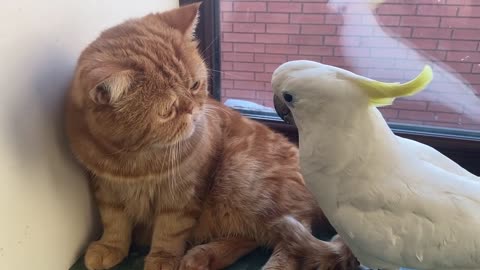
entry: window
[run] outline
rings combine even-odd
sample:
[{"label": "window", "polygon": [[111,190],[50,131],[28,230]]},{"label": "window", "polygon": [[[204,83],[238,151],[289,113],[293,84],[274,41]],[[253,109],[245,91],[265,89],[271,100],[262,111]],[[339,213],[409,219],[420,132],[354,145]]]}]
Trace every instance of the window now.
[{"label": "window", "polygon": [[436,78],[426,90],[412,97],[397,99],[394,105],[380,109],[393,128],[480,138],[480,4],[473,0],[387,0],[375,5],[367,3],[372,1],[346,0],[261,0],[255,1],[233,0],[219,0],[219,9],[215,15],[219,24],[220,53],[215,55],[221,62],[220,69],[212,72],[220,74],[221,88],[217,88],[223,102],[252,116],[275,119],[270,82],[272,71],[282,63],[290,60],[305,59],[317,61],[345,68],[368,77],[385,81],[404,81],[413,78],[425,64],[432,64]]}]

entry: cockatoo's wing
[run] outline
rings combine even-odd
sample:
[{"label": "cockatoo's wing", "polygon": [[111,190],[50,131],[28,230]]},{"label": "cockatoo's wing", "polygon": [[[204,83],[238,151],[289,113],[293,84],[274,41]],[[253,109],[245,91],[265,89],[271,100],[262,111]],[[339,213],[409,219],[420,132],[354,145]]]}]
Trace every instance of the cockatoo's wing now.
[{"label": "cockatoo's wing", "polygon": [[390,265],[415,269],[480,269],[480,189],[480,183],[454,174],[423,160],[411,160],[406,167],[400,166],[394,171],[381,175],[374,181],[365,179],[364,184],[358,185],[363,181],[358,181],[340,184],[337,190],[341,190],[337,197],[337,209],[331,219],[332,223],[355,253],[357,249],[360,262],[369,267],[386,267],[382,265],[368,265],[379,258]]},{"label": "cockatoo's wing", "polygon": [[400,143],[405,150],[417,155],[419,159],[423,160],[430,163],[435,166],[441,167],[445,170],[457,175],[466,177],[476,181],[480,181],[480,177],[476,176],[469,172],[453,161],[445,156],[441,153],[435,149],[429,146],[409,139],[398,137]]}]

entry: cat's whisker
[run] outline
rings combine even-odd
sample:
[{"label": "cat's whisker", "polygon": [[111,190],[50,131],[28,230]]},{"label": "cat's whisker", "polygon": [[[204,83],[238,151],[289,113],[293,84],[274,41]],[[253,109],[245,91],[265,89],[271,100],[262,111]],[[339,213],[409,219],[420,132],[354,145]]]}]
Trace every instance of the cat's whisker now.
[{"label": "cat's whisker", "polygon": [[245,78],[247,77],[237,75],[229,72],[227,71],[222,71],[210,69],[208,69],[209,71],[218,73],[224,75],[228,75],[234,78],[244,80],[250,80],[250,78]]}]

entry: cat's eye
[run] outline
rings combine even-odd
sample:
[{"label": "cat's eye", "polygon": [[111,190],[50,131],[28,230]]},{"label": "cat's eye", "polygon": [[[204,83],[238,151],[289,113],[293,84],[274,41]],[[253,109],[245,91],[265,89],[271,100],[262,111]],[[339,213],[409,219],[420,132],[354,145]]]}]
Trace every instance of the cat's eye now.
[{"label": "cat's eye", "polygon": [[200,86],[200,82],[199,81],[195,81],[190,88],[193,92],[194,91],[198,90]]},{"label": "cat's eye", "polygon": [[163,112],[159,114],[161,121],[161,122],[165,122],[170,120],[175,117],[176,113],[176,109],[172,107],[172,109],[165,112]]}]

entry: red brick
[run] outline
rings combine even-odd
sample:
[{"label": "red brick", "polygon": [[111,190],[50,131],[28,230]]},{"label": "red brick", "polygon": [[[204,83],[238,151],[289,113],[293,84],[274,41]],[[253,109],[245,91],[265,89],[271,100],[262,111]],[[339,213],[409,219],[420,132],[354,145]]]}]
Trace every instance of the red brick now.
[{"label": "red brick", "polygon": [[285,44],[289,43],[289,37],[288,35],[276,34],[256,34],[255,37],[255,41],[258,43],[280,44]]},{"label": "red brick", "polygon": [[303,13],[312,13],[319,14],[332,13],[336,13],[336,10],[332,9],[328,4],[324,3],[304,3],[303,6]]},{"label": "red brick", "polygon": [[368,48],[348,47],[337,47],[336,49],[335,47],[334,55],[336,56],[355,57],[366,57],[370,56],[370,49]]},{"label": "red brick", "polygon": [[452,29],[438,28],[425,28],[415,27],[413,31],[413,37],[424,38],[446,39],[450,38],[451,37]]},{"label": "red brick", "polygon": [[226,89],[226,90],[226,96],[230,98],[251,98],[255,97],[255,91],[249,90],[228,89]]},{"label": "red brick", "polygon": [[406,51],[401,49],[381,48],[377,48],[373,50],[372,49],[371,55],[372,57],[385,58],[404,58],[406,55]]},{"label": "red brick", "polygon": [[233,43],[222,42],[221,44],[221,48],[222,52],[226,52],[233,51]]},{"label": "red brick", "polygon": [[264,44],[246,43],[234,43],[233,46],[233,51],[238,52],[256,52],[261,53],[265,52],[265,46]]},{"label": "red brick", "polygon": [[268,11],[271,12],[276,12],[293,13],[297,13],[302,11],[302,7],[301,3],[287,3],[283,2],[285,3],[268,3]]},{"label": "red brick", "polygon": [[401,110],[403,111],[399,111],[399,115],[398,118],[401,119],[409,120],[424,121],[431,121],[435,119],[434,113],[430,112],[420,111],[407,111]]},{"label": "red brick", "polygon": [[229,62],[223,61],[221,63],[221,69],[224,70],[233,70],[233,62]]},{"label": "red brick", "polygon": [[335,34],[336,30],[336,26],[334,25],[302,25],[301,28],[301,33],[303,34],[307,34],[326,35],[330,35]]},{"label": "red brick", "polygon": [[[324,43],[325,45],[338,46],[348,45],[349,46],[359,46],[360,44],[361,38],[352,36],[352,37],[331,36],[330,36],[325,36],[324,39]],[[348,44],[343,44],[347,41],[345,40],[348,40]]]},{"label": "red brick", "polygon": [[435,16],[456,16],[458,9],[459,8],[455,6],[435,5],[419,5],[418,8],[417,13],[418,15]]},{"label": "red brick", "polygon": [[415,49],[435,49],[437,48],[438,40],[434,39],[409,39],[408,41],[413,44]]},{"label": "red brick", "polygon": [[233,24],[231,23],[221,23],[221,27],[220,25],[221,32],[232,32],[233,30]]},{"label": "red brick", "polygon": [[256,22],[276,23],[288,23],[289,21],[289,16],[288,14],[270,13],[257,13],[256,12],[255,17]]},{"label": "red brick", "polygon": [[[234,83],[234,87],[237,89],[246,89],[259,90],[263,90],[264,88],[264,84],[263,82],[251,81],[247,81],[235,80]],[[253,76],[253,73],[252,74]]]},{"label": "red brick", "polygon": [[298,34],[300,31],[300,25],[284,24],[267,24],[267,33],[271,33],[290,34]]},{"label": "red brick", "polygon": [[[231,71],[230,71],[228,72],[224,72],[223,74],[223,78],[227,79],[236,80],[254,80],[254,73],[252,72]],[[241,87],[235,86],[235,88],[243,88]]]},{"label": "red brick", "polygon": [[310,56],[302,55],[289,55],[288,57],[288,61],[301,60],[308,60],[312,61],[323,62],[323,57],[321,56],[316,56],[308,55]]},{"label": "red brick", "polygon": [[[373,47],[398,47],[399,44],[398,41],[392,38],[388,37],[362,37],[360,42],[360,46],[372,48]],[[352,45],[349,40],[349,46],[353,46]]]},{"label": "red brick", "polygon": [[290,44],[303,45],[322,45],[323,43],[323,37],[321,36],[314,36],[296,35],[290,35],[289,38],[289,42]]},{"label": "red brick", "polygon": [[377,25],[377,22],[373,20],[369,19],[364,16],[360,15],[353,15],[343,16],[340,14],[329,14],[331,15],[326,15],[325,23],[328,24],[350,25],[358,25],[363,24],[368,25],[372,23],[372,21],[374,25]]},{"label": "red brick", "polygon": [[480,30],[459,29],[458,29],[455,29],[453,32],[453,37],[454,39],[473,40],[478,40],[480,36]]},{"label": "red brick", "polygon": [[[223,78],[222,79],[221,84],[222,88],[233,88],[233,80],[227,80]],[[223,95],[223,90],[222,93]]]},{"label": "red brick", "polygon": [[270,54],[255,54],[255,58],[254,56],[255,62],[266,63],[282,63],[287,61],[287,57],[286,55]]},{"label": "red brick", "polygon": [[368,77],[380,80],[388,81],[390,82],[403,80],[404,76],[402,71],[389,69],[377,69],[369,68],[367,72],[367,77]]},{"label": "red brick", "polygon": [[435,118],[436,121],[442,122],[455,123],[459,123],[460,121],[460,116],[459,114],[449,113],[436,113]]},{"label": "red brick", "polygon": [[[412,16],[402,16],[400,24],[403,26],[411,26],[432,27],[438,27],[438,26],[440,22],[440,18],[438,17],[432,17]],[[448,19],[446,18],[442,18],[442,22],[443,24],[443,19]]]},{"label": "red brick", "polygon": [[298,46],[294,45],[279,45],[269,44],[267,45],[266,46],[266,52],[274,54],[296,54],[298,51]]},{"label": "red brick", "polygon": [[333,48],[329,47],[309,46],[300,46],[300,49],[299,54],[308,55],[316,55],[329,56],[333,55]]},{"label": "red brick", "polygon": [[[452,5],[463,5],[472,6],[479,5],[480,3],[476,0],[447,0],[447,4]],[[442,0],[444,1],[446,0]]]},{"label": "red brick", "polygon": [[398,26],[400,22],[400,16],[365,16],[362,20],[362,24],[374,25],[389,26]]},{"label": "red brick", "polygon": [[448,62],[444,63],[446,64],[455,70],[455,72],[462,73],[470,73],[472,70],[472,64],[470,63],[449,62]]},{"label": "red brick", "polygon": [[480,124],[480,114],[472,115],[474,114],[470,114],[468,115],[462,115],[461,118],[461,123],[466,124]]},{"label": "red brick", "polygon": [[333,14],[331,15],[326,15],[325,18],[325,23],[328,24],[336,24],[340,25],[344,24],[344,19],[342,15],[338,14]]},{"label": "red brick", "polygon": [[253,62],[254,58],[254,54],[252,53],[248,53],[230,52],[226,52],[222,54],[222,59],[226,61],[241,62]]},{"label": "red brick", "polygon": [[467,80],[470,84],[480,84],[480,74],[462,74],[462,77]]},{"label": "red brick", "polygon": [[480,52],[458,52],[451,51],[447,52],[447,61],[467,62],[479,63],[480,61]]},{"label": "red brick", "polygon": [[233,11],[233,4],[232,2],[224,1],[220,1],[220,11]]},{"label": "red brick", "polygon": [[455,113],[463,113],[463,106],[459,104],[450,103],[450,101],[448,104],[436,102],[430,102],[430,104],[428,106],[428,111],[438,112]]},{"label": "red brick", "polygon": [[223,33],[223,40],[227,42],[243,42],[241,43],[248,42],[253,42],[255,41],[254,34],[236,33]]},{"label": "red brick", "polygon": [[349,57],[347,60],[352,63],[355,63],[355,67],[370,68],[377,68],[377,69],[381,68],[385,68],[390,69],[394,67],[395,67],[395,61],[399,59],[395,59],[387,58],[382,59],[376,58],[361,58]]},{"label": "red brick", "polygon": [[387,34],[392,37],[409,37],[411,36],[412,28],[408,27],[390,26],[384,26],[380,28],[378,27],[374,28],[372,34],[375,36],[385,36],[385,34]]},{"label": "red brick", "polygon": [[262,63],[248,63],[234,62],[233,65],[233,69],[237,71],[256,71],[254,72],[264,71],[264,64]]},{"label": "red brick", "polygon": [[244,12],[222,12],[224,22],[254,22],[255,20],[255,15],[254,13]]},{"label": "red brick", "polygon": [[255,12],[262,12],[266,11],[266,3],[264,2],[259,1],[243,2],[239,2],[235,1],[233,7],[235,11]]},{"label": "red brick", "polygon": [[290,23],[294,23],[313,24],[322,24],[325,22],[325,18],[324,15],[314,14],[316,15],[304,14],[291,14]]},{"label": "red brick", "polygon": [[469,28],[480,29],[480,18],[459,18],[455,17],[455,18],[448,17],[444,17],[441,21],[441,27],[462,28]]},{"label": "red brick", "polygon": [[273,99],[273,92],[269,91],[257,91],[256,94],[256,98],[264,100],[269,99]]},{"label": "red brick", "polygon": [[234,31],[237,32],[260,33],[264,33],[266,28],[265,24],[257,23],[235,23],[233,26]]},{"label": "red brick", "polygon": [[446,51],[432,50],[427,50],[417,49],[415,50],[409,50],[408,53],[408,58],[411,59],[418,59],[418,55],[426,56],[428,59],[439,60],[445,60],[447,52]]},{"label": "red brick", "polygon": [[391,108],[395,108],[401,110],[406,110],[423,111],[427,110],[427,102],[425,101],[419,101],[405,100],[399,99],[395,101],[395,102],[391,107]]},{"label": "red brick", "polygon": [[373,28],[370,26],[361,26],[349,25],[347,26],[339,27],[337,31],[337,35],[346,36],[371,36],[373,32]]},{"label": "red brick", "polygon": [[472,72],[475,73],[480,73],[480,64],[477,64],[473,65],[473,67]]},{"label": "red brick", "polygon": [[271,82],[272,77],[272,73],[255,73],[255,80],[258,81],[267,82]]},{"label": "red brick", "polygon": [[447,40],[440,40],[439,42],[438,49],[442,50],[455,51],[475,51],[477,47],[478,43],[477,41],[467,41]]},{"label": "red brick", "polygon": [[480,13],[480,7],[466,6],[461,6],[458,15],[461,16],[474,17],[478,17]]},{"label": "red brick", "polygon": [[265,64],[265,72],[274,72],[275,70],[276,69],[281,65],[279,64]]},{"label": "red brick", "polygon": [[381,112],[384,118],[396,118],[398,115],[398,111],[393,109],[385,108],[379,108],[379,109]]},{"label": "red brick", "polygon": [[416,5],[407,5],[387,4],[381,4],[377,9],[377,14],[396,15],[414,15],[416,11]]}]

